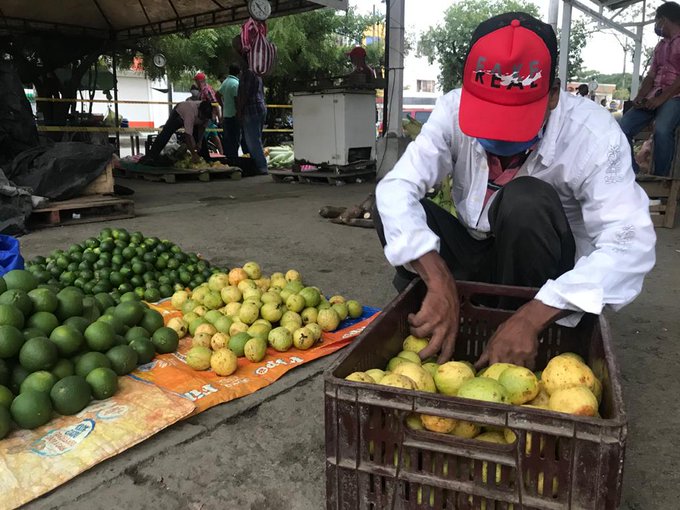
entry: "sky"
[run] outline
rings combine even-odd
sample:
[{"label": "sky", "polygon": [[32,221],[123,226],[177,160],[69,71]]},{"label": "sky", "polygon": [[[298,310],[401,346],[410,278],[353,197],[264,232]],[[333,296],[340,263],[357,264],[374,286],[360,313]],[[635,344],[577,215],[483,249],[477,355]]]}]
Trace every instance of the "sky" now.
[{"label": "sky", "polygon": [[[582,53],[584,60],[584,67],[604,73],[618,73],[623,71],[624,54],[621,46],[610,31],[593,34]],[[411,32],[419,33],[427,30],[430,26],[438,24],[441,19],[446,8],[456,2],[465,0],[406,0],[406,7],[405,18],[407,30]],[[377,0],[350,0],[350,4],[355,6],[364,11],[371,11],[374,4],[377,9],[384,8],[384,4]],[[649,24],[645,29],[645,45],[653,46],[658,41],[653,32],[653,27]],[[547,19],[549,0],[530,0],[540,7],[543,20]],[[629,73],[632,69],[632,55],[628,54],[626,69]],[[573,9],[573,17],[584,17]],[[561,24],[562,8],[560,5],[560,16],[557,24]],[[623,41],[624,37],[618,36]],[[427,9],[423,8],[426,3]]]}]

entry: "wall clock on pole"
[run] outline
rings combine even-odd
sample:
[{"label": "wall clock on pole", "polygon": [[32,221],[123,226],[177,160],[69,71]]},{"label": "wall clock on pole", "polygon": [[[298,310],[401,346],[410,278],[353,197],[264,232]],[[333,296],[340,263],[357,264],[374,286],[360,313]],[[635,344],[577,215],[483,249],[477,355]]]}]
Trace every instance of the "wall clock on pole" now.
[{"label": "wall clock on pole", "polygon": [[254,19],[258,21],[264,21],[270,17],[272,9],[271,4],[269,0],[248,0],[248,9],[250,16]]},{"label": "wall clock on pole", "polygon": [[153,56],[153,61],[154,65],[158,68],[162,68],[165,67],[166,63],[166,58],[162,53],[158,53]]}]

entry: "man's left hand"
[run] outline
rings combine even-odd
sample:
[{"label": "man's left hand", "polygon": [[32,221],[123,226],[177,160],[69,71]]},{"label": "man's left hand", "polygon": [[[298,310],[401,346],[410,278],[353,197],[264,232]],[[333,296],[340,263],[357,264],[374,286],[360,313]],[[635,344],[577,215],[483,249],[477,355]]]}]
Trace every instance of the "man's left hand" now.
[{"label": "man's left hand", "polygon": [[533,368],[538,346],[538,336],[547,326],[556,320],[567,315],[571,312],[546,305],[535,299],[519,308],[510,318],[500,325],[487,344],[484,351],[475,365],[476,369],[499,362],[504,362]]},{"label": "man's left hand", "polygon": [[538,346],[538,336],[540,332],[530,321],[519,314],[516,314],[500,325],[489,341],[484,351],[475,365],[477,369],[487,365],[502,362],[509,363],[533,369]]}]

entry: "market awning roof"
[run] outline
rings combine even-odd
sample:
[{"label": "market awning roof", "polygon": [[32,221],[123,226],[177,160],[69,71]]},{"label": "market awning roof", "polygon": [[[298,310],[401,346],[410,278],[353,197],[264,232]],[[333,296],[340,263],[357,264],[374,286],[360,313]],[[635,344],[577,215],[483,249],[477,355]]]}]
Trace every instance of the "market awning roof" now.
[{"label": "market awning roof", "polygon": [[[3,0],[0,4],[0,33],[15,32],[49,32],[69,36],[84,36],[111,39],[126,40],[237,23],[248,18],[247,0],[36,0]],[[271,0],[273,16],[281,16],[313,10],[326,6],[346,10],[348,0]]]}]

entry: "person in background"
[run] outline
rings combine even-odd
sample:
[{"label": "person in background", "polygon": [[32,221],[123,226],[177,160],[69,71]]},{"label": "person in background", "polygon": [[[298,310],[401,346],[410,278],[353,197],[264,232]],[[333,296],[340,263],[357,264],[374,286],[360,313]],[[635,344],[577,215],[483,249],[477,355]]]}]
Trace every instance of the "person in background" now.
[{"label": "person in background", "polygon": [[[675,132],[680,122],[680,4],[673,2],[665,2],[657,8],[655,18],[655,33],[662,38],[656,46],[649,72],[642,82],[638,94],[633,100],[633,107],[623,115],[620,124],[632,147],[633,137],[652,121],[654,121],[653,174],[659,176],[669,176],[675,151]],[[638,164],[634,162],[634,171],[639,171]]]},{"label": "person in background", "polygon": [[190,101],[200,101],[200,91],[197,85],[196,84],[192,84],[190,88],[190,96],[185,100]]},{"label": "person in background", "polygon": [[600,105],[605,108],[607,108],[607,103],[606,98],[604,98],[600,101]]},{"label": "person in background", "polygon": [[212,104],[207,101],[192,101],[188,100],[179,103],[175,106],[163,128],[154,141],[148,153],[139,162],[144,163],[151,163],[158,158],[162,150],[167,144],[172,135],[176,133],[179,129],[184,128],[185,136],[185,141],[191,153],[194,162],[200,161],[201,157],[207,157],[207,145],[204,141],[204,132],[211,119],[212,113]]},{"label": "person in background", "polygon": [[200,101],[209,101],[213,106],[213,121],[219,122],[220,116],[219,106],[216,106],[217,98],[214,90],[207,82],[205,73],[200,72],[195,75],[194,79],[199,90],[199,97]]},{"label": "person in background", "polygon": [[239,85],[239,76],[241,71],[238,64],[233,63],[229,67],[229,74],[223,82],[217,92],[218,100],[222,106],[223,120],[222,124],[223,130],[223,141],[224,155],[231,158],[238,158],[238,150],[241,137],[241,127],[237,115],[237,101]]},{"label": "person in background", "polygon": [[[207,126],[204,135],[204,139],[207,145],[208,141],[213,144],[218,154],[224,155],[224,151],[220,136],[216,130],[218,129],[218,125],[211,120]],[[210,148],[208,145],[206,152],[210,155]]]},{"label": "person in background", "polygon": [[585,84],[581,84],[577,89],[577,95],[588,98],[589,90],[588,85]]},{"label": "person in background", "polygon": [[[255,164],[256,173],[262,175],[268,174],[267,161],[263,150],[262,135],[267,111],[264,96],[264,91],[262,78],[255,74],[248,66],[244,65],[240,75],[236,105],[236,115],[242,127],[245,140],[249,153]],[[236,36],[232,43],[235,49],[245,62],[247,62],[243,49],[240,36]]]},{"label": "person in background", "polygon": [[371,81],[376,78],[376,74],[373,68],[366,63],[367,53],[363,47],[357,46],[347,53],[346,54],[349,58],[354,68],[352,72],[349,76],[365,76],[367,81]]}]

